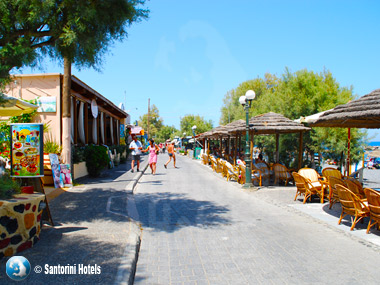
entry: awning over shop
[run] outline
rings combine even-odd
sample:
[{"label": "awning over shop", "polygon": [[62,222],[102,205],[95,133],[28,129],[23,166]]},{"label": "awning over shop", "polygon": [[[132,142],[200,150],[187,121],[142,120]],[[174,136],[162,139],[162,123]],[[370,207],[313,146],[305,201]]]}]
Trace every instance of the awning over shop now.
[{"label": "awning over shop", "polygon": [[20,99],[8,96],[4,94],[0,93],[5,101],[4,103],[0,104],[0,116],[19,116],[23,114],[31,113],[32,112],[38,108],[38,106],[31,104]]}]

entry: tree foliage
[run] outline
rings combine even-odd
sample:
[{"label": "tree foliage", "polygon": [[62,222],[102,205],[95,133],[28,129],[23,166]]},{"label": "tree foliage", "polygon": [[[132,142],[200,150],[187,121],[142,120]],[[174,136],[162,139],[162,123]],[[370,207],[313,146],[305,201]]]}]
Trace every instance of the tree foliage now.
[{"label": "tree foliage", "polygon": [[147,17],[148,11],[138,7],[144,5],[145,0],[108,0],[86,1],[64,0],[31,0],[27,1],[19,0],[1,0],[0,5],[0,78],[3,79],[0,84],[9,79],[9,73],[12,68],[36,64],[41,55],[47,54],[57,59],[66,57],[78,67],[96,67],[101,61],[102,56],[114,40],[121,40],[127,37],[127,28],[134,22]]},{"label": "tree foliage", "polygon": [[[142,127],[148,134],[149,138],[152,138],[156,136],[159,132],[163,126],[163,119],[160,117],[158,108],[153,104],[151,108],[150,107],[150,112],[148,116],[148,112],[142,116],[140,116],[138,123],[138,125]],[[149,129],[148,126],[148,121],[149,123]],[[148,119],[149,116],[149,121]]]},{"label": "tree foliage", "polygon": [[179,131],[173,126],[164,125],[158,132],[156,136],[156,141],[159,142],[163,142],[167,140],[168,139],[174,139],[175,136],[179,135]]},{"label": "tree foliage", "polygon": [[181,134],[186,133],[187,136],[191,135],[192,136],[193,135],[192,128],[195,125],[197,127],[195,131],[196,134],[202,133],[210,130],[214,127],[211,120],[207,121],[202,117],[198,115],[194,115],[190,114],[181,118],[180,122]]},{"label": "tree foliage", "polygon": [[[241,83],[237,88],[228,92],[224,98],[224,105],[222,108],[221,124],[225,124],[240,119],[244,119],[245,114],[243,109],[238,100],[240,96],[244,95],[247,90],[255,90],[256,97],[252,104],[250,111],[250,116],[271,112],[279,113],[292,120],[327,110],[354,99],[353,88],[341,87],[329,71],[325,70],[319,74],[305,69],[292,73],[286,68],[284,74],[280,77],[268,73],[262,78],[258,78]],[[342,160],[342,153],[347,153],[347,129],[333,128],[314,128],[309,132],[304,132],[304,146],[312,160],[315,152],[323,153],[337,160]],[[295,134],[280,135],[280,150],[286,150],[281,152],[280,158],[283,162],[289,164],[292,160],[296,165],[297,161],[292,158],[297,157],[299,136]],[[351,129],[351,154],[354,161],[359,159],[360,151],[362,147],[365,132],[358,129]],[[271,136],[255,136],[255,144],[264,148],[265,146],[270,155],[275,149],[275,139]]]}]

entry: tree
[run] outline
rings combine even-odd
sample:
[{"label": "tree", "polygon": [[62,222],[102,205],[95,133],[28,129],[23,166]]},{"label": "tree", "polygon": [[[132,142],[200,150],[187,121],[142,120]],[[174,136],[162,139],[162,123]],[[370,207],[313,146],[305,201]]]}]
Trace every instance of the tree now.
[{"label": "tree", "polygon": [[102,0],[94,1],[52,0],[41,1],[37,0],[25,1],[3,0],[0,4],[0,12],[2,16],[0,22],[0,76],[5,79],[0,83],[0,87],[9,80],[9,71],[14,67],[19,67],[26,65],[35,64],[39,55],[46,53],[53,57],[64,61],[64,81],[62,106],[63,146],[62,154],[65,162],[70,164],[71,160],[70,153],[71,149],[70,142],[70,108],[71,66],[72,62],[79,67],[97,67],[101,61],[102,56],[107,50],[109,45],[115,40],[121,40],[127,37],[127,28],[134,22],[147,16],[148,11],[137,7],[144,4],[145,0]]},{"label": "tree", "polygon": [[193,115],[189,114],[182,117],[180,121],[181,133],[186,133],[186,135],[193,135],[192,128],[195,125],[197,127],[195,133],[196,131],[196,134],[202,133],[210,130],[214,127],[211,120],[207,121],[202,117],[198,115]]},{"label": "tree", "polygon": [[[222,109],[221,123],[224,124],[228,123],[228,119],[232,121],[239,119],[243,119],[245,114],[243,108],[238,102],[238,98],[250,89],[256,91],[256,97],[252,104],[250,111],[250,116],[271,112],[279,113],[290,119],[296,119],[330,109],[338,105],[346,103],[354,98],[353,89],[351,88],[341,87],[329,71],[325,70],[319,74],[305,69],[292,73],[286,68],[284,74],[279,78],[274,75],[266,74],[264,78],[258,78],[241,83],[237,88],[228,92],[224,98],[224,105]],[[320,153],[326,153],[327,156],[343,159],[342,154],[347,151],[347,130],[336,128],[314,128],[309,132],[304,133],[304,146],[309,155],[308,155],[313,161],[315,152]],[[280,153],[280,160],[289,165],[291,161],[296,165],[297,161],[292,158],[297,157],[298,136],[294,134],[280,136],[280,149],[285,150]],[[357,129],[352,129],[351,132],[352,139],[351,144],[351,150],[354,160],[359,158],[360,151],[365,133]],[[270,152],[276,149],[274,145],[275,141],[271,136],[255,136],[255,143],[260,147],[266,147]]]},{"label": "tree", "polygon": [[174,139],[175,136],[179,135],[179,131],[173,126],[169,126],[165,125],[157,132],[156,137],[156,141],[159,142],[163,142],[167,140],[168,139]]},{"label": "tree", "polygon": [[56,58],[62,59],[66,56],[79,67],[96,67],[101,61],[102,56],[107,50],[109,45],[115,40],[121,40],[127,37],[127,28],[134,22],[147,17],[148,11],[138,8],[144,4],[145,0],[100,0],[96,1],[48,0],[43,1],[35,0],[25,1],[19,0],[1,0],[0,5],[0,79],[9,78],[9,73],[12,68],[36,64],[41,55],[48,53]]},{"label": "tree", "polygon": [[148,136],[151,138],[155,137],[159,132],[163,126],[163,119],[160,117],[158,108],[153,104],[150,110],[149,117],[149,121],[148,118],[148,113],[143,115],[144,116],[140,116],[138,123],[145,131],[146,133],[148,130],[148,121],[149,123],[149,131]]}]

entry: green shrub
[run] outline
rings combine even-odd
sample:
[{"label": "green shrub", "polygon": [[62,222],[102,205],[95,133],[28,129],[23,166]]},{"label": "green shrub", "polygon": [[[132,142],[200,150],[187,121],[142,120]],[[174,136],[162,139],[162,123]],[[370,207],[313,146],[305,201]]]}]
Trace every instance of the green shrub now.
[{"label": "green shrub", "polygon": [[21,192],[21,188],[19,183],[15,180],[13,180],[10,176],[6,175],[4,175],[0,177],[0,199],[9,199],[13,197],[13,195],[18,194]]},{"label": "green shrub", "polygon": [[81,146],[72,146],[72,160],[74,164],[77,163],[79,163],[85,161],[85,147]]},{"label": "green shrub", "polygon": [[109,157],[107,153],[107,149],[103,146],[91,145],[89,145],[85,147],[85,151],[84,152],[87,170],[90,176],[95,177],[99,177],[101,173],[101,172],[109,163]]}]

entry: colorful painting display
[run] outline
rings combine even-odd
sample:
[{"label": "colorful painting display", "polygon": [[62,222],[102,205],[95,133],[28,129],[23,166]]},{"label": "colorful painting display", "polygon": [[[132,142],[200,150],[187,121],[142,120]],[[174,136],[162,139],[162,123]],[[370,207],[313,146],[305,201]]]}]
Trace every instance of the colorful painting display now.
[{"label": "colorful painting display", "polygon": [[52,169],[52,174],[55,188],[63,188],[64,186],[63,178],[62,180],[61,177],[61,171],[59,159],[57,154],[51,154],[53,153],[49,154],[50,162]]},{"label": "colorful painting display", "polygon": [[33,177],[41,177],[44,175],[43,170],[43,124],[25,123],[20,124],[11,124],[11,176],[14,177],[28,178]]},{"label": "colorful painting display", "polygon": [[39,97],[37,100],[37,104],[39,107],[37,110],[37,112],[56,112],[56,97]]},{"label": "colorful painting display", "polygon": [[62,182],[63,180],[64,187],[72,187],[72,180],[70,166],[69,164],[60,164],[60,175]]},{"label": "colorful painting display", "polygon": [[125,127],[122,123],[120,126],[120,143],[121,145],[125,145]]}]

